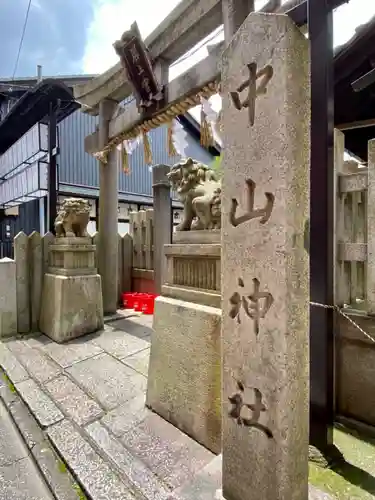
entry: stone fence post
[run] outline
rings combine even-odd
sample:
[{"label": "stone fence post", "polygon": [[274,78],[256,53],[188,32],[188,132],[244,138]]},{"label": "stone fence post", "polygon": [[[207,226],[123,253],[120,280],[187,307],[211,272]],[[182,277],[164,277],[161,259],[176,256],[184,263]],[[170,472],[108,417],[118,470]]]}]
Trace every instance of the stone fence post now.
[{"label": "stone fence post", "polygon": [[30,321],[31,317],[30,306],[30,272],[29,249],[29,237],[23,232],[19,232],[14,239],[14,254],[16,266],[16,286],[17,308],[17,315],[18,333],[29,333],[30,329]]},{"label": "stone fence post", "polygon": [[30,272],[31,302],[31,331],[35,332],[39,330],[39,320],[43,278],[43,262],[42,239],[39,232],[33,231],[29,237]]},{"label": "stone fence post", "polygon": [[340,176],[344,171],[344,145],[345,137],[343,132],[335,128],[334,133],[334,158],[335,180],[334,192],[335,194],[335,226],[334,230],[335,234],[335,238],[334,253],[335,251],[334,262],[336,267],[334,275],[335,281],[334,293],[335,295],[334,304],[342,306],[346,302],[346,297],[351,295],[347,290],[347,285],[350,281],[345,279],[345,261],[341,260],[338,250],[339,245],[344,239],[345,226],[344,222],[345,200],[345,195],[340,194]]},{"label": "stone fence post", "polygon": [[0,338],[18,334],[17,333],[17,311],[16,288],[16,264],[14,260],[7,258],[0,259],[0,285],[1,289],[0,300]]},{"label": "stone fence post", "polygon": [[368,180],[367,203],[367,267],[366,271],[367,279],[367,313],[374,315],[375,313],[375,139],[368,142]]},{"label": "stone fence post", "polygon": [[172,211],[170,189],[170,184],[167,175],[170,170],[169,166],[161,164],[153,167],[153,186],[154,226],[154,272],[155,294],[161,294],[161,290],[166,263],[166,259],[164,255],[164,244],[171,244],[172,234]]}]

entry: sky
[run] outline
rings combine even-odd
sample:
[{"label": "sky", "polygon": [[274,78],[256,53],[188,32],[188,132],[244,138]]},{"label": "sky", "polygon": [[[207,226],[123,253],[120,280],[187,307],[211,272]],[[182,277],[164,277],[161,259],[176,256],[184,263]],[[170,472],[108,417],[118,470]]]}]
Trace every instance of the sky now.
[{"label": "sky", "polygon": [[[90,74],[101,73],[117,62],[118,58],[112,46],[114,41],[136,20],[139,26],[142,36],[146,37],[168,14],[179,2],[179,0],[164,0],[159,2],[151,0],[32,0],[30,12],[18,66],[15,77],[36,75],[36,65],[42,64],[44,76],[88,73]],[[0,0],[0,77],[12,77],[27,7],[28,0]],[[375,12],[375,0],[352,0],[334,12],[334,45],[345,43],[354,33],[355,27],[367,21]],[[170,69],[170,78],[174,78],[207,55],[207,48],[203,47],[177,65]],[[217,38],[210,37],[210,43],[217,42],[223,38],[222,29],[219,29]],[[256,7],[261,7],[266,0],[258,0]]]},{"label": "sky", "polygon": [[[86,50],[88,33],[95,14],[95,3],[91,0],[32,0],[30,11],[16,76],[36,76],[36,67],[38,63],[44,67],[46,75],[55,75],[80,73],[84,71],[83,60]],[[0,77],[12,77],[28,4],[28,0],[0,0]]]}]

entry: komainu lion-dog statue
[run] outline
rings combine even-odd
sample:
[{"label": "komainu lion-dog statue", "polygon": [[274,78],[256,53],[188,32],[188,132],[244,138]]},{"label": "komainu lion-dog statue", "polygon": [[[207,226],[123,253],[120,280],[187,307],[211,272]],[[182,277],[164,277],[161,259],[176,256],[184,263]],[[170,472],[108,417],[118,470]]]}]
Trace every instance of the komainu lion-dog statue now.
[{"label": "komainu lion-dog statue", "polygon": [[79,198],[67,198],[62,203],[54,223],[56,235],[56,237],[88,237],[87,226],[90,219],[90,205],[87,200]]},{"label": "komainu lion-dog statue", "polygon": [[215,172],[206,165],[190,158],[182,160],[174,165],[168,174],[172,187],[177,193],[184,206],[183,217],[181,222],[176,228],[177,231],[221,229],[221,182],[217,180]]}]

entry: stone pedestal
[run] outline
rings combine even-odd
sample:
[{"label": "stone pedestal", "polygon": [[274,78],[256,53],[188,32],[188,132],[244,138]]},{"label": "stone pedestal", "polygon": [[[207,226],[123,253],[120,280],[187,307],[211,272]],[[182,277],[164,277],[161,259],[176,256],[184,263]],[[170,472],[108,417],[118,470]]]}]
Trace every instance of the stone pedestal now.
[{"label": "stone pedestal", "polygon": [[224,139],[222,222],[222,261],[223,417],[223,496],[228,500],[308,500],[309,387],[309,270],[308,255],[304,248],[304,227],[309,215],[309,127],[310,105],[309,78],[309,43],[287,15],[249,14],[223,54],[222,80]]},{"label": "stone pedestal", "polygon": [[[220,331],[221,327],[220,292],[220,244],[201,244],[195,243],[164,245],[167,262],[167,269],[162,290],[162,296],[156,300],[155,307],[146,403],[154,411],[215,453],[221,453],[221,348]],[[203,239],[209,237],[201,231]]]},{"label": "stone pedestal", "polygon": [[16,287],[16,265],[15,261],[8,258],[0,259],[0,338],[17,334],[17,310]]},{"label": "stone pedestal", "polygon": [[95,246],[91,244],[91,238],[57,238],[50,247],[48,272],[44,277],[40,321],[40,330],[55,341],[60,343],[96,331],[104,326],[103,315],[101,280],[95,267]]}]

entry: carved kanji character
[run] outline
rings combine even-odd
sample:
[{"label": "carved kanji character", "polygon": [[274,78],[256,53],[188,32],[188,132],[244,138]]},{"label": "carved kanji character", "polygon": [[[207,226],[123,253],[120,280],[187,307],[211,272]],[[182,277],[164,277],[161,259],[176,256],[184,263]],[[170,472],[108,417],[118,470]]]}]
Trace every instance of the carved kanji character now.
[{"label": "carved kanji character", "polygon": [[260,291],[260,283],[258,279],[254,277],[253,281],[254,287],[254,292],[248,296],[250,303],[244,302],[244,308],[248,316],[254,320],[254,328],[256,336],[259,334],[259,327],[260,319],[263,319],[272,305],[274,301],[272,294],[269,292]]},{"label": "carved kanji character", "polygon": [[[254,321],[254,332],[257,337],[259,333],[260,323],[260,319],[264,318],[275,300],[270,292],[260,291],[260,283],[258,279],[254,277],[253,282],[254,287],[252,295],[242,296],[238,291],[234,292],[229,299],[231,306],[229,313],[230,318],[237,319],[237,323],[241,324],[240,312],[242,306],[246,315]],[[240,287],[245,287],[242,278],[239,278],[238,283]]]},{"label": "carved kanji character", "polygon": [[[259,422],[261,415],[261,413],[267,410],[266,406],[262,403],[262,395],[259,389],[253,388],[255,400],[254,404],[249,404],[244,402],[243,393],[244,395],[244,387],[242,383],[237,381],[238,392],[229,398],[228,399],[232,406],[229,412],[229,416],[234,419],[235,419],[238,425],[242,425],[246,427],[252,427],[257,429],[264,433],[269,439],[273,438],[273,434],[269,428]],[[241,416],[243,408],[248,408],[252,413],[251,418],[246,418]]]},{"label": "carved kanji character", "polygon": [[[249,120],[250,126],[253,126],[255,121],[255,103],[257,96],[265,94],[267,91],[267,86],[273,75],[273,70],[272,66],[268,65],[258,71],[257,70],[257,63],[251,63],[247,65],[249,72],[249,78],[238,87],[236,91],[230,93],[234,105],[239,111],[243,108],[248,108]],[[242,102],[239,94],[247,87],[248,89],[248,97]],[[258,87],[256,83],[257,79],[263,77]]]},{"label": "carved kanji character", "polygon": [[137,63],[140,59],[140,55],[137,48],[135,44],[132,44],[129,49],[131,54],[133,63]]},{"label": "carved kanji character", "polygon": [[[234,292],[230,298],[229,297],[229,301],[231,305],[232,306],[230,310],[229,315],[232,319],[236,318],[238,323],[240,324],[241,322],[240,315],[240,311],[243,300],[241,296],[238,292]],[[238,284],[240,287],[244,287],[244,283],[241,277],[238,280]]]},{"label": "carved kanji character", "polygon": [[260,224],[265,224],[269,219],[273,209],[275,196],[272,193],[268,192],[265,193],[266,203],[264,207],[259,209],[254,209],[255,190],[256,186],[255,182],[250,179],[246,179],[247,195],[247,213],[241,216],[236,217],[236,213],[238,206],[238,201],[234,198],[232,199],[231,208],[229,215],[230,223],[235,227],[243,223],[256,218],[260,218]]},{"label": "carved kanji character", "polygon": [[149,95],[151,94],[150,79],[148,77],[144,77],[142,81],[142,86]]}]

